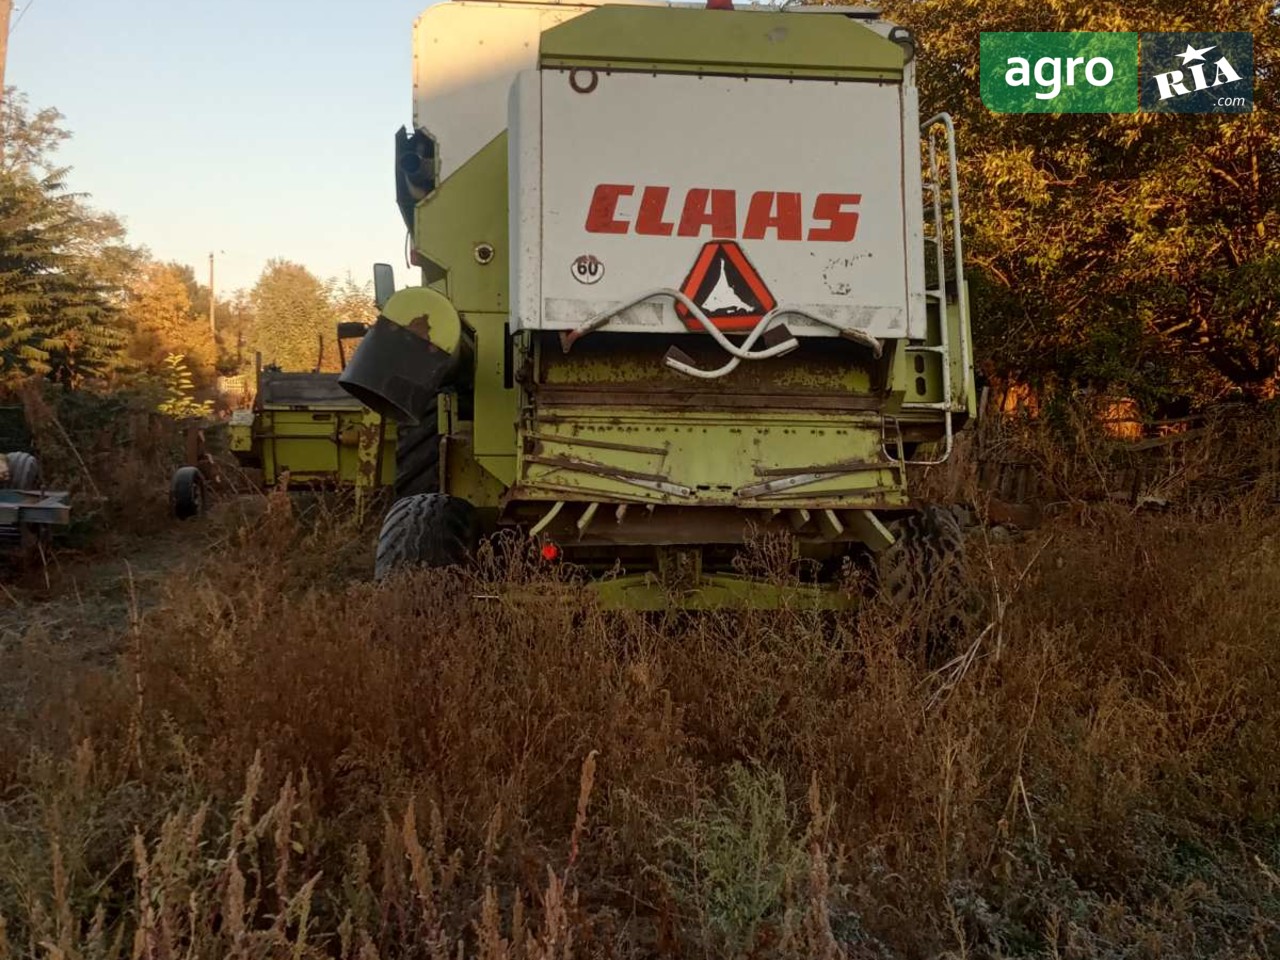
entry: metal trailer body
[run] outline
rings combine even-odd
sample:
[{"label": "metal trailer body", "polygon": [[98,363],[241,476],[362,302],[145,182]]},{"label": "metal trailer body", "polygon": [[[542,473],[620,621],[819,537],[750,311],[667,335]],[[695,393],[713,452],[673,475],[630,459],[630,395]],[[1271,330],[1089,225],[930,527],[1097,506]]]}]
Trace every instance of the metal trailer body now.
[{"label": "metal trailer body", "polygon": [[394,482],[396,425],[368,409],[338,386],[336,374],[262,371],[253,409],[232,413],[228,445],[243,469],[261,471],[260,483],[265,486],[326,487],[347,486],[362,488],[385,486]]},{"label": "metal trailer body", "polygon": [[25,451],[20,450],[0,454],[0,551],[17,548],[21,562],[35,561],[43,543],[50,539],[53,526],[66,526],[72,521],[69,492],[48,490],[45,486],[38,458]]},{"label": "metal trailer body", "polygon": [[408,423],[429,420],[441,439],[439,491],[474,506],[484,528],[513,526],[558,545],[565,558],[613,575],[600,588],[616,602],[646,605],[677,579],[688,598],[760,595],[733,572],[733,557],[747,538],[775,529],[793,536],[800,555],[830,567],[855,548],[883,551],[895,541],[891,521],[911,509],[907,464],[945,460],[955,432],[974,412],[973,370],[955,174],[954,132],[945,114],[920,123],[911,37],[870,11],[844,7],[723,11],[672,5],[451,1],[428,8],[414,27],[414,131],[397,136],[397,197],[424,286],[396,292],[340,379],[365,404]]},{"label": "metal trailer body", "polygon": [[26,525],[55,525],[64,526],[70,524],[69,492],[63,491],[0,489],[0,529],[12,528],[16,529]]},{"label": "metal trailer body", "polygon": [[[253,409],[233,412],[229,428],[229,447],[241,467],[265,487],[352,487],[359,491],[394,484],[396,465],[396,424],[362,405],[338,384],[338,374],[319,372],[323,349],[314,372],[287,372],[271,367],[263,368],[260,356],[256,362]],[[337,324],[336,341],[341,362],[346,364],[346,342],[363,338],[369,329],[364,322],[348,321]],[[192,452],[187,457],[193,466],[200,457]]]}]

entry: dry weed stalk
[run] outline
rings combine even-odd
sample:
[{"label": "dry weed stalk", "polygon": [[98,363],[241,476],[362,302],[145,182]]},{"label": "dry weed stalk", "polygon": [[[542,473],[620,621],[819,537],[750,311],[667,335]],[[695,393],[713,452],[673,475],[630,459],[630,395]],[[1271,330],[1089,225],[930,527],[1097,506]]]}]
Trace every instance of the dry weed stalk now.
[{"label": "dry weed stalk", "polygon": [[578,801],[575,819],[570,839],[570,851],[568,864],[571,868],[577,861],[579,849],[579,841],[587,823],[587,809],[594,784],[597,750],[591,750],[582,764]]},{"label": "dry weed stalk", "polygon": [[[930,673],[929,680],[938,682],[927,704],[930,709],[945,702],[980,658],[989,656],[998,661],[1005,646],[1007,616],[1011,605],[1026,583],[1028,577],[1053,539],[1052,535],[1043,537],[1031,557],[1016,574],[1010,586],[1006,589],[992,563],[992,545],[988,531],[983,527],[982,535],[985,542],[985,562],[989,578],[988,584],[991,598],[992,616],[964,651]],[[994,641],[991,649],[984,653],[983,649],[989,636]]]}]

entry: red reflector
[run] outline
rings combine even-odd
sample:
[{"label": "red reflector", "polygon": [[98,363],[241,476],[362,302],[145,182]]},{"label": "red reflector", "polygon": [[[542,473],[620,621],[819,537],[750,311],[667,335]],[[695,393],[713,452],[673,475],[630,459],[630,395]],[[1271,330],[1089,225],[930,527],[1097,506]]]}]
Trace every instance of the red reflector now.
[{"label": "red reflector", "polygon": [[546,543],[541,548],[541,555],[544,560],[549,561],[557,560],[560,556],[561,550],[555,543]]}]

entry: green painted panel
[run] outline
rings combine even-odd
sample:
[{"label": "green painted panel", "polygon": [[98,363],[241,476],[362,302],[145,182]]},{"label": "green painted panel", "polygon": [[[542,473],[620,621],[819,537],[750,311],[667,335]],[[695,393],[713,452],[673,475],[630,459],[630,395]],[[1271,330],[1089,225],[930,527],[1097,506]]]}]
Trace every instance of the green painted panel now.
[{"label": "green painted panel", "polygon": [[857,596],[833,586],[792,585],[769,583],[744,577],[724,574],[704,574],[693,589],[677,591],[664,587],[652,573],[602,579],[591,583],[591,589],[604,609],[667,610],[711,610],[723,608],[769,610],[853,610],[859,605]]},{"label": "green painted panel", "polygon": [[476,343],[474,406],[474,455],[479,464],[504,483],[511,484],[515,477],[516,423],[518,416],[518,389],[506,386],[506,313],[465,313],[462,320],[475,332]]},{"label": "green painted panel", "polygon": [[576,387],[604,386],[611,390],[625,389],[648,393],[676,393],[716,398],[731,394],[806,393],[811,394],[870,395],[873,391],[874,362],[866,348],[833,338],[807,339],[797,351],[760,364],[746,363],[725,377],[710,381],[697,380],[672,370],[665,363],[666,350],[675,345],[701,366],[712,369],[724,363],[724,353],[705,335],[674,336],[627,334],[622,342],[612,337],[583,338],[569,355],[554,347],[544,353],[540,369],[540,381],[549,385]]},{"label": "green painted panel", "polygon": [[446,294],[458,311],[504,312],[508,309],[509,273],[507,166],[507,135],[504,131],[452,174],[416,207],[415,248],[444,270],[443,286]]},{"label": "green painted panel", "polygon": [[[470,424],[462,424],[460,429],[447,437],[445,443],[445,471],[443,492],[465,499],[476,508],[497,510],[508,485],[479,463],[474,454],[471,443]],[[514,456],[501,458],[500,468],[507,465],[514,469]],[[487,458],[492,462],[500,458]]]},{"label": "green painted panel", "polygon": [[396,292],[381,309],[380,314],[400,326],[408,328],[427,340],[433,345],[455,357],[461,352],[463,345],[462,325],[457,310],[444,294],[426,287],[409,287]]},{"label": "green painted panel", "polygon": [[542,67],[587,67],[624,70],[862,80],[901,81],[904,57],[903,48],[851,19],[834,15],[747,12],[733,13],[715,10],[605,5],[544,32],[539,57]]},{"label": "green painted panel", "polygon": [[[691,588],[677,590],[663,585],[654,572],[608,577],[591,581],[587,587],[602,609],[660,610],[711,610],[723,608],[769,610],[773,609],[846,611],[857,609],[859,597],[834,585],[816,585],[779,583],[722,573],[703,574]],[[560,583],[540,581],[533,586],[509,582],[492,582],[483,585],[484,593],[498,596],[519,610],[527,604],[534,615],[543,610],[548,602],[562,599],[579,603],[584,586],[572,579]]]},{"label": "green painted panel", "polygon": [[692,411],[662,412],[633,408],[594,410],[586,407],[541,407],[535,429],[525,436],[520,459],[520,494],[526,499],[583,499],[730,506],[827,506],[844,509],[905,503],[905,480],[881,455],[879,418],[876,414],[795,412],[791,414],[742,411],[730,414]]},{"label": "green painted panel", "polygon": [[474,461],[506,485],[514,481],[518,390],[506,386],[505,346],[509,288],[508,200],[507,187],[507,135],[505,130],[450,176],[417,206],[415,246],[444,272],[442,279],[431,284],[437,291],[444,292],[462,316],[463,323],[474,332],[476,342],[474,402]]},{"label": "green painted panel", "polygon": [[[280,482],[286,470],[293,485],[315,482],[327,484],[371,486],[377,469],[379,431],[376,414],[362,408],[353,411],[333,412],[301,410],[261,410],[255,417],[251,448],[261,460],[265,483],[270,486]],[[382,432],[381,485],[393,483],[396,443],[395,423],[389,421]],[[362,462],[367,465],[362,475]]]},{"label": "green painted panel", "polygon": [[[976,392],[972,367],[966,369],[963,363],[962,341],[972,358],[972,333],[962,322],[958,302],[948,301],[945,310],[948,337],[951,386],[951,397],[957,416],[954,427],[958,430],[966,418],[976,416]],[[937,354],[900,350],[899,362],[894,362],[891,386],[901,399],[911,403],[937,403],[943,400],[942,357]],[[943,317],[936,303],[931,301],[928,306],[927,336],[921,343],[940,346]],[[919,420],[921,416],[919,411],[915,411],[912,418]],[[941,413],[936,417],[941,423]]]}]

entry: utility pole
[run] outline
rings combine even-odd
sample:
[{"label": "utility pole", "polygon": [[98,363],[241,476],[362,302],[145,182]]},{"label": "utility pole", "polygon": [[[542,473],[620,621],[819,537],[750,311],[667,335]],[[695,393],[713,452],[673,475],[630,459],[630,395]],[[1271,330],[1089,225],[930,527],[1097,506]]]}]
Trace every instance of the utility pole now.
[{"label": "utility pole", "polygon": [[[214,253],[210,251],[209,258],[209,325],[211,334],[216,337],[215,308],[214,270],[215,260]],[[0,0],[0,3],[5,2],[5,0]]]},{"label": "utility pole", "polygon": [[12,9],[12,0],[0,0],[0,102],[4,101],[5,79],[5,73],[10,25]]}]

